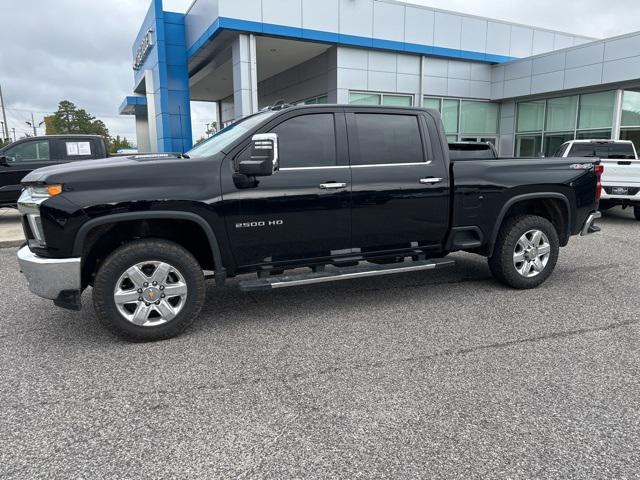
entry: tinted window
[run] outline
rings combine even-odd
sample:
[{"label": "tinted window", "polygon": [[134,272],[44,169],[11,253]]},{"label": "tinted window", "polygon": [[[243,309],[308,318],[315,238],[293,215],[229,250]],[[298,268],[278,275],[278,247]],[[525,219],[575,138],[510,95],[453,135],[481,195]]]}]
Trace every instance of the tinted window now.
[{"label": "tinted window", "polygon": [[580,143],[576,143],[571,150],[570,155],[573,156],[580,156],[606,158],[616,158],[631,159],[635,158],[632,145],[628,144],[616,144]]},{"label": "tinted window", "polygon": [[37,161],[45,161],[50,159],[49,144],[49,140],[40,140],[36,141],[28,141],[8,148],[2,155],[9,157],[10,161],[20,162]]},{"label": "tinted window", "polygon": [[359,148],[359,158],[352,159],[352,163],[357,165],[376,164],[411,163],[424,161],[423,146],[417,117],[412,115],[374,114],[355,114],[357,131],[355,140]]},{"label": "tinted window", "polygon": [[449,144],[450,158],[454,160],[475,159],[489,159],[496,158],[492,149],[489,144]]},{"label": "tinted window", "polygon": [[271,131],[278,135],[280,162],[280,168],[292,168],[326,166],[336,166],[336,145],[334,121],[333,114],[312,114],[295,117],[285,121]]}]

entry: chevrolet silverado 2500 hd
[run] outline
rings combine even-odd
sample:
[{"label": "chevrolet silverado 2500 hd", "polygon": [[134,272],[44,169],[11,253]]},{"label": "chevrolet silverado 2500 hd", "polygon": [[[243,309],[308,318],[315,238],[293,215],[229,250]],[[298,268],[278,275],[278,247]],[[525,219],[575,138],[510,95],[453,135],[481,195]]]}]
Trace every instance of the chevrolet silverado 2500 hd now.
[{"label": "chevrolet silverado 2500 hd", "polygon": [[483,159],[452,162],[438,111],[413,108],[322,105],[268,109],[235,123],[182,156],[138,156],[74,163],[37,170],[26,176],[19,205],[28,242],[17,255],[32,292],[65,308],[80,309],[80,293],[88,286],[93,286],[93,303],[99,319],[107,328],[131,340],[155,340],[177,335],[196,318],[205,300],[205,271],[221,286],[228,277],[253,273],[240,282],[240,289],[250,291],[452,266],[448,253],[462,250],[486,256],[495,279],[517,289],[537,287],[552,274],[561,247],[567,245],[571,236],[595,231],[594,219],[598,218],[599,168],[597,160],[580,158],[552,159]]}]

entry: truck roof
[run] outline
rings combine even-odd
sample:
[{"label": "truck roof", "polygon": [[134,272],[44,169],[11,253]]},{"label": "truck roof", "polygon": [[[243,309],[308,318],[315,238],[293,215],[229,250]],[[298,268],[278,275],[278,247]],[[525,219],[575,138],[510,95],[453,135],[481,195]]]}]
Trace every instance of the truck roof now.
[{"label": "truck roof", "polygon": [[574,140],[571,140],[564,143],[574,143],[586,144],[590,143],[601,144],[632,144],[633,142],[629,140],[623,140],[601,139],[578,139]]}]

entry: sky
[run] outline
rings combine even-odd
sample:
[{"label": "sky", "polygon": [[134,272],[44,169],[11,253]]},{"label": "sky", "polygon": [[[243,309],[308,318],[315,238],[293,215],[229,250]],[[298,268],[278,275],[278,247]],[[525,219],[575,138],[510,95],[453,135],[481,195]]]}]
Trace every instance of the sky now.
[{"label": "sky", "polygon": [[[118,108],[125,96],[132,93],[133,80],[132,61],[132,44],[148,8],[149,0],[0,0],[0,83],[5,99],[9,127],[15,129],[18,138],[31,130],[25,121],[30,121],[33,111],[36,124],[55,110],[60,100],[69,100],[104,121],[112,134],[126,137],[135,142],[135,127],[133,117],[118,115]],[[412,0],[406,2],[494,18],[599,38],[604,38],[640,30],[640,0]],[[204,133],[205,125],[215,118],[213,104],[193,103],[192,108],[192,121],[195,140]],[[164,0],[164,10],[184,12],[192,0]],[[37,131],[43,135],[44,127]]]}]

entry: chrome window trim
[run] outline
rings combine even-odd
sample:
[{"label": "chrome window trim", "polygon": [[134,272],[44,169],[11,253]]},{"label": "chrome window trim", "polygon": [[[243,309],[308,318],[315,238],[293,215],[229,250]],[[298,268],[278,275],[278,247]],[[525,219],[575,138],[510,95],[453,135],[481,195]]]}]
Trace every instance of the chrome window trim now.
[{"label": "chrome window trim", "polygon": [[380,167],[403,166],[431,165],[433,161],[429,160],[430,161],[423,162],[398,163],[376,164],[351,165],[352,168],[363,168]]},{"label": "chrome window trim", "polygon": [[308,170],[313,170],[334,169],[340,169],[349,168],[349,166],[347,165],[342,165],[338,166],[324,166],[302,167],[294,167],[280,168],[279,171],[287,171]]},{"label": "chrome window trim", "polygon": [[314,170],[335,169],[358,168],[386,167],[399,166],[411,166],[424,165],[428,166],[432,164],[432,160],[425,162],[394,163],[380,164],[347,165],[335,166],[302,167],[294,167],[280,168],[279,171],[293,171]]}]

